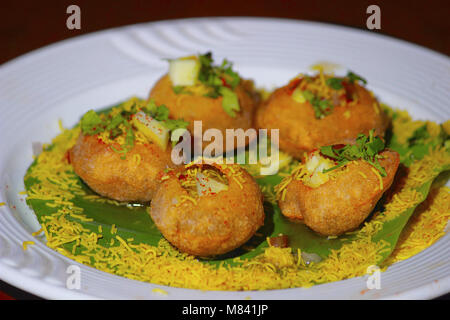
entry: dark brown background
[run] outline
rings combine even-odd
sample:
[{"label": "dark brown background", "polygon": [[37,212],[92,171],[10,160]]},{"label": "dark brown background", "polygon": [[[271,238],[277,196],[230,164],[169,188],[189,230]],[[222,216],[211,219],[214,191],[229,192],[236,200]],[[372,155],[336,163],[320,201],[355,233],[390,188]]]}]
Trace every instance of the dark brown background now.
[{"label": "dark brown background", "polygon": [[[381,30],[371,31],[403,39],[429,48],[450,56],[450,18],[450,0],[406,1],[402,0],[376,1],[355,0],[339,1],[306,1],[284,0],[273,1],[237,0],[218,0],[214,1],[200,0],[139,0],[129,1],[107,0],[74,0],[42,1],[0,0],[0,64],[33,50],[57,41],[108,28],[131,24],[151,21],[192,17],[225,16],[251,16],[274,17],[318,21],[349,26],[366,30],[367,7],[373,3],[381,7]],[[72,4],[77,4],[81,9],[81,30],[67,30],[66,25],[67,14],[65,9]],[[33,297],[0,281],[0,299],[10,296],[23,299]]]}]

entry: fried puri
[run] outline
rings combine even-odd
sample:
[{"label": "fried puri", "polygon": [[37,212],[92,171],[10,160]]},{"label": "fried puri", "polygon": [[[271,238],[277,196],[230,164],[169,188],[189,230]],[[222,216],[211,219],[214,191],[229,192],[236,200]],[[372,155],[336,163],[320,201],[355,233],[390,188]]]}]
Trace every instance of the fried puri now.
[{"label": "fried puri", "polygon": [[[158,228],[169,242],[180,250],[193,255],[204,257],[223,254],[237,248],[249,240],[264,222],[263,197],[259,187],[251,176],[238,165],[222,165],[212,164],[213,168],[221,173],[228,183],[228,189],[219,192],[198,196],[193,195],[184,185],[187,169],[183,167],[172,170],[162,178],[162,182],[151,203],[150,215]],[[206,165],[199,165],[202,170]]]},{"label": "fried puri", "polygon": [[[188,130],[193,134],[194,132],[194,121],[202,121],[202,128],[203,132],[209,129],[218,129],[223,134],[224,140],[224,150],[227,150],[225,141],[226,133],[226,129],[241,129],[246,130],[253,127],[254,118],[254,114],[259,101],[259,96],[255,93],[252,82],[248,80],[241,80],[240,84],[234,90],[238,98],[240,107],[240,111],[236,112],[235,117],[232,117],[225,112],[222,105],[223,97],[213,98],[207,97],[202,94],[192,93],[175,93],[169,76],[165,75],[155,84],[150,93],[150,98],[153,98],[157,105],[164,105],[170,109],[170,117],[176,119],[182,119],[189,122]],[[244,147],[238,142],[235,138],[235,147]],[[248,139],[244,144],[248,144]],[[207,146],[204,142],[203,147]]]},{"label": "fried puri", "polygon": [[[336,96],[329,100],[335,100],[336,104],[330,114],[318,119],[309,101],[297,102],[292,96],[296,84],[294,80],[291,83],[274,91],[256,112],[256,124],[257,128],[279,129],[279,148],[300,160],[305,153],[325,145],[330,145],[352,143],[358,134],[363,133],[367,135],[370,129],[375,129],[376,135],[383,136],[388,124],[388,119],[380,107],[375,97],[366,89],[357,83],[349,83],[345,84],[344,96],[340,98]],[[354,99],[350,103],[341,102],[340,99],[344,101]]]},{"label": "fried puri", "polygon": [[[164,151],[158,146],[152,143],[144,144],[136,144],[132,149],[127,152],[125,159],[122,158],[122,154],[115,152],[111,146],[99,139],[97,135],[86,135],[80,134],[74,146],[69,152],[69,159],[77,175],[94,191],[103,196],[120,201],[141,202],[147,202],[151,200],[154,195],[159,184],[158,176],[162,171],[168,167],[173,167],[171,160],[171,149]],[[114,146],[119,149],[119,145]]]},{"label": "fried puri", "polygon": [[305,223],[311,229],[323,235],[338,235],[355,229],[368,217],[383,194],[391,186],[399,164],[399,156],[397,152],[386,150],[380,153],[382,157],[379,161],[381,166],[385,168],[387,174],[384,178],[379,175],[374,167],[365,161],[361,160],[350,162],[336,177],[317,187],[309,187],[299,180],[294,179],[287,185],[283,199],[279,199],[279,205],[283,215],[290,219]]}]

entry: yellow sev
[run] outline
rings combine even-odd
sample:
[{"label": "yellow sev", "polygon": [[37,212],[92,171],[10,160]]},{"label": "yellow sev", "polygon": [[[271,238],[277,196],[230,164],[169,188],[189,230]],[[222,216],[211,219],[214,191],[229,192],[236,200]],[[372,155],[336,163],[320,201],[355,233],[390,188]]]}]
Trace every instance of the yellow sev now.
[{"label": "yellow sev", "polygon": [[[262,254],[250,260],[245,260],[236,266],[221,265],[215,266],[199,261],[195,257],[179,252],[163,239],[155,246],[142,243],[135,243],[133,239],[124,239],[117,235],[115,225],[111,230],[110,247],[102,246],[99,241],[104,237],[101,228],[95,232],[85,228],[78,222],[66,219],[69,214],[83,217],[83,208],[77,208],[72,202],[74,195],[89,196],[76,184],[77,179],[69,163],[62,161],[65,153],[73,144],[80,129],[65,130],[54,141],[54,147],[45,151],[36,159],[37,164],[31,168],[27,176],[37,178],[40,182],[28,190],[29,198],[46,200],[58,204],[56,212],[41,218],[41,225],[49,247],[74,260],[103,271],[138,280],[157,284],[206,290],[254,290],[277,289],[295,287],[308,287],[315,284],[336,281],[365,274],[368,266],[377,264],[383,254],[391,250],[390,244],[384,241],[372,242],[372,238],[382,227],[384,222],[394,217],[422,200],[420,194],[412,188],[433,177],[435,167],[449,161],[448,155],[442,150],[435,151],[429,156],[413,164],[408,174],[405,186],[397,192],[387,204],[385,212],[377,214],[360,229],[354,233],[355,240],[344,245],[339,250],[332,250],[327,259],[317,263],[305,263],[299,250],[293,253],[291,248],[280,248],[270,247]],[[449,190],[444,187],[434,190],[424,206],[418,210],[402,235],[397,248],[384,265],[385,266],[408,257],[429,246],[442,236],[444,228],[449,218]],[[73,243],[72,250],[65,249],[64,244]],[[272,190],[265,193],[273,194]]]},{"label": "yellow sev", "polygon": [[450,188],[445,187],[436,188],[431,191],[429,196],[419,207],[411,218],[408,224],[401,235],[397,245],[393,253],[384,263],[386,266],[396,262],[407,259],[412,256],[422,251],[437,241],[445,234],[445,230],[450,218]]}]

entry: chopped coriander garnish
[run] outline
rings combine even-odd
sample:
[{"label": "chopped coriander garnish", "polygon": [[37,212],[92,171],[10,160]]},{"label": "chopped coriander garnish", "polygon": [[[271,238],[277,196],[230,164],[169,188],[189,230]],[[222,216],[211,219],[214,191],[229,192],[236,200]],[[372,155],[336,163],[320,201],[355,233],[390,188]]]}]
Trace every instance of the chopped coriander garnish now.
[{"label": "chopped coriander garnish", "polygon": [[83,134],[90,135],[94,135],[98,133],[102,132],[105,130],[105,126],[102,119],[101,118],[94,110],[89,110],[88,112],[84,114],[82,118],[80,123]]},{"label": "chopped coriander garnish", "polygon": [[112,118],[110,123],[107,125],[106,130],[111,130],[115,129],[122,123],[127,120],[121,115],[123,114],[118,114]]},{"label": "chopped coriander garnish", "polygon": [[175,94],[182,94],[180,93],[186,94],[190,94],[190,92],[185,90],[185,87],[180,85],[176,86],[173,86],[172,88]]},{"label": "chopped coriander garnish", "polygon": [[427,139],[431,136],[430,135],[427,129],[427,124],[424,124],[424,125],[420,127],[414,131],[412,136],[408,139],[408,143],[409,145],[410,146],[417,144],[421,144],[420,143],[424,144],[426,140]]},{"label": "chopped coriander garnish", "polygon": [[320,148],[320,152],[325,156],[337,161],[337,165],[329,169],[322,171],[325,173],[343,166],[352,161],[361,159],[366,161],[373,166],[379,171],[381,176],[385,177],[387,174],[384,168],[380,164],[378,160],[380,158],[379,154],[385,147],[385,143],[380,137],[374,136],[374,130],[370,130],[369,137],[363,134],[359,134],[354,145],[348,144],[341,148],[337,148],[333,146],[325,146]]},{"label": "chopped coriander garnish", "polygon": [[344,80],[337,78],[329,78],[326,80],[326,84],[330,87],[335,90],[339,90],[343,88],[342,81]]},{"label": "chopped coriander garnish", "polygon": [[122,135],[123,133],[122,129],[121,129],[117,127],[110,129],[110,133],[109,137],[112,141],[113,140]]},{"label": "chopped coriander garnish", "polygon": [[[225,59],[220,66],[214,66],[211,51],[198,56],[201,66],[198,76],[198,81],[210,89],[204,96],[215,99],[221,96],[223,97],[222,105],[226,113],[231,117],[236,117],[236,112],[240,111],[240,107],[238,98],[234,90],[239,84],[241,80],[238,74],[232,68],[232,63]],[[172,88],[176,94],[185,93],[190,92],[182,86],[176,86]]]},{"label": "chopped coriander garnish", "polygon": [[159,121],[161,121],[166,128],[170,131],[173,131],[177,129],[183,128],[187,128],[190,122],[187,122],[182,119],[169,119],[169,115],[170,111],[165,105],[156,106],[153,100],[150,100],[146,108],[147,113],[152,117]]},{"label": "chopped coriander garnish", "polygon": [[223,99],[222,106],[224,110],[229,116],[234,118],[236,115],[235,111],[236,112],[240,111],[239,101],[237,95],[230,89],[226,87],[220,87],[219,91],[221,96],[223,97]]},{"label": "chopped coriander garnish", "polygon": [[239,74],[232,70],[232,63],[224,59],[219,69],[222,71],[224,80],[225,80],[227,84],[231,86],[233,89],[237,87],[240,83],[240,79]]},{"label": "chopped coriander garnish", "polygon": [[334,106],[330,101],[325,99],[321,99],[308,90],[304,90],[303,93],[303,97],[310,103],[313,108],[315,115],[316,119],[320,119],[330,114],[333,110]]},{"label": "chopped coriander garnish", "polygon": [[364,84],[367,84],[367,80],[356,74],[350,71],[349,71],[346,76],[349,80],[350,83],[354,83],[355,82],[360,81]]},{"label": "chopped coriander garnish", "polygon": [[158,121],[171,132],[177,129],[186,129],[189,123],[181,119],[169,119],[169,109],[163,105],[157,106],[152,98],[146,103],[141,100],[135,101],[130,99],[127,103],[132,103],[129,105],[122,104],[121,109],[125,105],[126,109],[120,111],[113,116],[112,114],[98,114],[93,109],[84,114],[80,122],[81,132],[86,135],[95,135],[106,131],[110,133],[107,137],[111,140],[114,140],[120,136],[124,136],[124,143],[118,148],[111,145],[112,150],[123,155],[120,157],[124,160],[127,152],[133,148],[135,144],[135,134],[132,123],[133,116],[140,111],[142,111]]},{"label": "chopped coriander garnish", "polygon": [[154,113],[154,118],[159,121],[163,121],[168,119],[170,111],[169,110],[165,105],[161,105],[157,107]]},{"label": "chopped coriander garnish", "polygon": [[179,130],[177,135],[173,133],[178,129],[186,129],[189,124],[190,123],[181,119],[169,119],[169,115],[170,111],[165,105],[156,106],[152,98],[147,105],[146,110],[148,114],[157,120],[162,122],[165,127],[171,132],[171,140],[173,145],[175,145],[181,136]]},{"label": "chopped coriander garnish", "polygon": [[165,126],[168,130],[173,131],[177,129],[183,128],[187,128],[187,127],[189,124],[189,122],[185,121],[182,119],[168,119],[163,122]]}]

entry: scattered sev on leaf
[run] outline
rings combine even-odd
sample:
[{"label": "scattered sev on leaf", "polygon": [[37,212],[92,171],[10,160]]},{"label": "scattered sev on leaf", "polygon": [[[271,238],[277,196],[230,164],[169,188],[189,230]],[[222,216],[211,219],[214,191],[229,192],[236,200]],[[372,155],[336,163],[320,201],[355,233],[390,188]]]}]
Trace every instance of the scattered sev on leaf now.
[{"label": "scattered sev on leaf", "polygon": [[[442,236],[450,215],[450,190],[445,187],[435,188],[415,212],[402,233],[395,249],[386,240],[373,241],[374,237],[382,231],[385,224],[403,214],[408,208],[413,208],[424,199],[419,187],[437,176],[436,168],[450,165],[450,156],[445,149],[435,149],[422,159],[412,163],[406,174],[405,183],[390,196],[382,211],[376,213],[358,230],[346,235],[352,241],[347,241],[338,249],[332,249],[326,259],[316,262],[304,260],[304,253],[300,249],[284,248],[269,246],[262,253],[251,259],[234,259],[236,264],[210,264],[178,251],[162,238],[156,246],[137,241],[135,237],[122,237],[115,224],[110,228],[88,228],[90,218],[84,215],[83,208],[74,205],[75,196],[100,202],[102,198],[85,192],[66,157],[67,150],[74,144],[80,129],[76,128],[66,129],[54,139],[51,146],[46,146],[30,168],[25,178],[27,187],[28,201],[39,201],[52,211],[38,217],[49,247],[73,260],[116,275],[161,285],[208,290],[261,290],[303,287],[365,275],[368,265],[380,265],[385,268],[393,263],[406,259],[431,245]],[[262,190],[272,204],[276,202],[273,186],[265,185]],[[23,242],[24,250],[34,242]],[[387,260],[381,261],[392,252]]]},{"label": "scattered sev on leaf", "polygon": [[446,187],[435,188],[431,191],[429,196],[419,207],[411,218],[401,235],[397,245],[393,252],[382,265],[388,266],[399,261],[405,260],[429,247],[441,238],[445,233],[445,229],[450,219],[450,188]]}]

